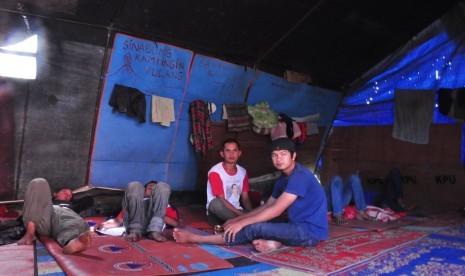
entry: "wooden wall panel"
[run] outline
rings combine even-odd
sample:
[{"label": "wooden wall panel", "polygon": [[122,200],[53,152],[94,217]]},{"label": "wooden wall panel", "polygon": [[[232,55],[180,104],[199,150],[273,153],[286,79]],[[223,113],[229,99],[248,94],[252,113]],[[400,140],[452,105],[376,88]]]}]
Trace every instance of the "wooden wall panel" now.
[{"label": "wooden wall panel", "polygon": [[344,127],[334,128],[323,155],[323,165],[320,173],[323,185],[326,185],[333,175],[340,174],[345,178],[351,173],[358,171],[362,179],[364,188],[371,190],[379,190],[383,179],[391,168],[398,168],[403,175],[405,198],[422,205],[429,205],[441,209],[457,209],[465,207],[465,174],[461,159],[462,124],[436,124],[431,126],[429,144],[423,145],[415,144],[398,140],[391,138],[392,126]]}]

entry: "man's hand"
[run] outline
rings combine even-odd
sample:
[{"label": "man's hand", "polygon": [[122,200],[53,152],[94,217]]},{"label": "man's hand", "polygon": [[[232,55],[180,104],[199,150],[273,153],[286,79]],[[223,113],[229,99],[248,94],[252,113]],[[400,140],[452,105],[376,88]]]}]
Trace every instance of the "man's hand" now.
[{"label": "man's hand", "polygon": [[232,223],[228,221],[229,222],[227,226],[225,226],[225,230],[224,235],[227,239],[228,242],[233,242],[235,241],[235,237],[236,235],[244,226],[240,221]]}]

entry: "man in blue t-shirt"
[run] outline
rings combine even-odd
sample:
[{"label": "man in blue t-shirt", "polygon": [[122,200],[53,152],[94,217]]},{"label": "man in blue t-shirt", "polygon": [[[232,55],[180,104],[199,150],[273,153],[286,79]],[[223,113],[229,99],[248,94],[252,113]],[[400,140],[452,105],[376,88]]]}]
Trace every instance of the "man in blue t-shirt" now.
[{"label": "man in blue t-shirt", "polygon": [[[267,252],[278,248],[283,244],[293,246],[301,246],[305,247],[317,245],[319,242],[328,238],[327,202],[324,190],[313,174],[307,169],[295,161],[296,155],[294,144],[289,138],[280,138],[273,141],[271,149],[271,156],[274,166],[283,173],[277,180],[272,195],[265,204],[247,213],[233,219],[228,220],[224,225],[224,233],[206,236],[194,234],[182,229],[175,228],[173,235],[176,241],[182,243],[201,243],[231,245],[242,244],[252,242],[258,252]],[[281,222],[273,220],[287,212],[288,220]]]}]

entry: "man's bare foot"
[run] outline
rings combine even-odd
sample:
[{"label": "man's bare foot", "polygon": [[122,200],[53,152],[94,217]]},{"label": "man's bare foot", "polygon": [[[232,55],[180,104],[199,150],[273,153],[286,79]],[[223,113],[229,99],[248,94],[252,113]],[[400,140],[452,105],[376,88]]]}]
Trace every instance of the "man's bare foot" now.
[{"label": "man's bare foot", "polygon": [[256,240],[255,240],[252,242],[255,247],[256,250],[262,253],[269,252],[278,249],[281,245],[281,243],[273,240],[269,240],[260,239]]},{"label": "man's bare foot", "polygon": [[31,221],[30,221],[24,226],[26,227],[26,231],[22,238],[16,243],[19,245],[31,245],[37,238],[35,234],[35,223]]},{"label": "man's bare foot", "polygon": [[337,214],[339,215],[336,215],[332,218],[334,218],[334,222],[339,225],[344,225],[348,223],[348,221],[344,219],[342,214]]},{"label": "man's bare foot", "polygon": [[64,247],[63,246],[62,253],[65,254],[72,254],[86,249],[91,246],[93,240],[94,232],[90,231],[85,231],[87,232],[82,233],[76,238],[72,240]]},{"label": "man's bare foot", "polygon": [[163,236],[161,232],[160,232],[152,231],[154,232],[149,232],[148,234],[148,238],[156,241],[161,242],[167,241],[167,238],[164,236]]},{"label": "man's bare foot", "polygon": [[415,209],[416,207],[416,205],[408,201],[404,200],[401,198],[399,198],[398,201],[399,205],[405,210],[407,211],[411,211]]},{"label": "man's bare foot", "polygon": [[128,234],[123,238],[127,241],[132,242],[137,242],[141,239],[141,235],[137,233],[130,233]]},{"label": "man's bare foot", "polygon": [[362,211],[358,211],[358,219],[361,220],[373,220],[375,219],[371,217],[364,211],[366,210],[360,210]]},{"label": "man's bare foot", "polygon": [[27,233],[16,243],[19,245],[30,245],[34,243],[34,242],[37,238],[35,234],[31,234]]},{"label": "man's bare foot", "polygon": [[358,211],[358,219],[361,220],[373,220],[373,218],[368,215],[365,211],[366,210],[360,210],[362,211]]},{"label": "man's bare foot", "polygon": [[173,232],[173,236],[177,243],[195,243],[196,241],[194,239],[195,234],[189,232],[183,229],[178,228],[174,228]]}]

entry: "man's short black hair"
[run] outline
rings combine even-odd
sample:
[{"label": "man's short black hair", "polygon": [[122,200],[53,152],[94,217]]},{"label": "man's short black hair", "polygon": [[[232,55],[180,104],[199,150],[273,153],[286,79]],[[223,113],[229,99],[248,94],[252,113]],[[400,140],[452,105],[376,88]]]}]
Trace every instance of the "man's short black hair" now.
[{"label": "man's short black hair", "polygon": [[220,150],[224,150],[226,144],[231,143],[236,143],[238,147],[239,151],[240,149],[241,148],[239,143],[236,139],[232,138],[229,138],[225,140],[224,141],[222,145],[222,149]]},{"label": "man's short black hair", "polygon": [[271,153],[276,150],[288,150],[291,154],[292,156],[295,151],[295,147],[294,143],[291,139],[287,138],[278,138],[272,142],[270,149]]}]

